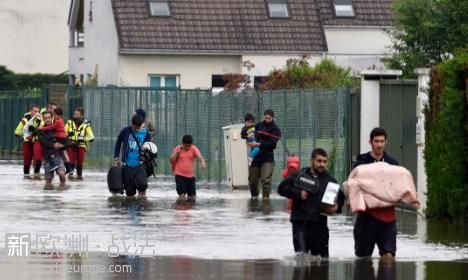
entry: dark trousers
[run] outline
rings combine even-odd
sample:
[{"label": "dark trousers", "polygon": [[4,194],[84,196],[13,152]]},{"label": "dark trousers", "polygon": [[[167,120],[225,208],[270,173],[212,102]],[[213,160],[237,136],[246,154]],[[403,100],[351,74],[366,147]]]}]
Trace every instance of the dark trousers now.
[{"label": "dark trousers", "polygon": [[327,225],[321,222],[302,222],[292,222],[293,240],[294,249],[296,253],[300,252],[305,253],[309,253],[313,255],[319,255],[322,257],[329,257],[329,250],[328,246],[329,240],[329,231]]},{"label": "dark trousers", "polygon": [[387,223],[381,221],[366,213],[359,213],[357,216],[354,227],[355,255],[359,257],[363,257],[372,256],[375,244],[377,244],[379,251],[379,255],[381,256],[390,252],[395,257],[396,249],[396,240],[397,230],[395,221]]},{"label": "dark trousers", "polygon": [[142,166],[131,167],[125,166],[122,172],[124,188],[127,196],[131,196],[135,195],[138,189],[138,192],[142,192],[146,191],[148,184],[147,179],[146,172]]},{"label": "dark trousers", "polygon": [[255,197],[259,195],[259,183],[261,183],[262,189],[262,195],[264,198],[268,198],[270,194],[271,190],[271,180],[274,168],[274,162],[265,162],[258,166],[250,166],[249,169],[249,178],[248,176],[250,192],[252,197]]},{"label": "dark trousers", "polygon": [[185,194],[188,196],[195,196],[196,194],[196,178],[194,177],[188,177],[177,175],[175,175],[176,189],[178,195]]}]

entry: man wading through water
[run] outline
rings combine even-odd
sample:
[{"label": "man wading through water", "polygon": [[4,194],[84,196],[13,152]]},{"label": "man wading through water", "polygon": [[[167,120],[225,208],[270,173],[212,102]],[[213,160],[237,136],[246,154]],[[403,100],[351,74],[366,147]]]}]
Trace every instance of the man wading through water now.
[{"label": "man wading through water", "polygon": [[[54,176],[54,172],[58,174],[62,186],[66,183],[65,171],[66,171],[61,151],[64,147],[63,143],[58,143],[55,136],[55,132],[53,130],[39,131],[38,129],[39,140],[41,144],[43,149],[43,153],[45,174],[45,178],[46,182],[45,187],[49,189],[52,185],[52,180]],[[45,112],[43,115],[45,127],[51,126],[53,122],[52,112]]]},{"label": "man wading through water", "polygon": [[[281,132],[274,122],[274,112],[270,109],[264,111],[264,116],[263,121],[259,122],[255,125],[255,133],[256,141],[248,142],[247,145],[252,148],[259,146],[260,150],[253,160],[249,169],[249,186],[252,199],[257,199],[259,194],[259,181],[262,187],[262,195],[263,199],[268,199],[271,191],[271,180],[275,164],[274,161],[274,155],[273,153],[276,148],[277,143],[281,137]],[[242,139],[247,139],[247,129],[244,125],[241,134]]]},{"label": "man wading through water", "polygon": [[[397,232],[396,223],[395,206],[390,207],[369,209],[363,212],[358,213],[356,219],[354,226],[355,256],[360,257],[371,257],[376,243],[377,244],[382,261],[393,261],[396,253],[396,238]],[[387,134],[384,129],[378,127],[371,130],[369,143],[372,147],[370,152],[359,155],[353,168],[363,164],[367,164],[377,162],[385,162],[394,165],[398,165],[398,162],[387,154],[384,150],[387,143]]]},{"label": "man wading through water", "polygon": [[144,143],[150,141],[151,137],[146,128],[142,127],[144,120],[142,116],[137,114],[132,117],[131,125],[122,129],[117,139],[114,150],[114,157],[115,165],[123,165],[122,175],[126,196],[133,197],[138,190],[138,197],[146,197],[146,190],[148,186],[147,174],[143,166],[143,161],[145,160],[142,155],[140,148]]},{"label": "man wading through water", "polygon": [[310,254],[325,257],[329,257],[329,230],[327,224],[327,216],[320,213],[331,214],[340,213],[345,197],[341,189],[338,193],[334,206],[328,206],[321,203],[322,198],[329,182],[337,183],[336,179],[326,170],[326,166],[328,159],[326,151],[320,148],[315,148],[311,155],[311,166],[303,169],[284,180],[278,187],[278,193],[282,196],[293,199],[290,220],[292,224],[293,238],[293,244],[296,254]]}]

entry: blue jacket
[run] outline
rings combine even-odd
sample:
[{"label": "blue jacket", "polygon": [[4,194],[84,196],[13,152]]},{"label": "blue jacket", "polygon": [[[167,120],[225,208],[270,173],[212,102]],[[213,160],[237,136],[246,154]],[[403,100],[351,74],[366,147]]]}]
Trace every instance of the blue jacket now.
[{"label": "blue jacket", "polygon": [[[133,137],[131,133],[132,128],[133,127],[130,126],[123,128],[120,132],[115,145],[114,152],[114,158],[118,158],[122,152],[121,159],[122,163],[127,164],[128,164],[127,159],[129,152],[131,152],[129,148],[129,143],[130,141],[134,142]],[[150,141],[151,137],[146,128],[142,128],[139,132],[134,131],[134,134],[138,134],[142,132],[146,134],[143,141],[142,142],[141,138],[139,142],[142,147],[144,143],[145,142]],[[131,164],[131,166],[136,166],[133,164]],[[140,163],[136,164],[139,165]],[[137,146],[136,149],[138,149]]]}]

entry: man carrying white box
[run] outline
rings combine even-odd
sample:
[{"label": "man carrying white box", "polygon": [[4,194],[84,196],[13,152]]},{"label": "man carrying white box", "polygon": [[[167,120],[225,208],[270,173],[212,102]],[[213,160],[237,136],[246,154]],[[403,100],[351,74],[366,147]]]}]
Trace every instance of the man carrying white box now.
[{"label": "man carrying white box", "polygon": [[335,178],[326,170],[326,166],[328,159],[326,151],[320,148],[313,149],[311,157],[311,167],[304,168],[295,174],[284,180],[278,187],[278,193],[283,196],[288,198],[293,199],[290,220],[292,224],[293,238],[293,243],[296,254],[306,254],[317,255],[326,258],[329,256],[328,244],[329,240],[329,232],[327,224],[327,215],[331,214],[340,213],[345,198],[343,193]]}]

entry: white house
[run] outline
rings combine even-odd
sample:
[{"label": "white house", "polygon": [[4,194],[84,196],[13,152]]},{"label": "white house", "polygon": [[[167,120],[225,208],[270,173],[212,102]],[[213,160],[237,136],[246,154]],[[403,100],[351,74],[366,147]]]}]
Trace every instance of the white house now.
[{"label": "white house", "polygon": [[377,69],[384,70],[384,66],[380,59],[390,53],[391,41],[386,30],[392,27],[393,22],[392,9],[391,7],[393,0],[319,0],[320,10],[323,28],[325,35],[328,48],[326,56],[336,61],[339,65],[352,67],[356,73],[362,70],[369,69]]},{"label": "white house", "polygon": [[99,85],[172,87],[177,86],[185,88],[211,88],[223,85],[222,75],[228,73],[241,73],[250,75],[253,79],[266,76],[273,68],[282,68],[290,58],[297,58],[305,54],[309,55],[312,65],[328,55],[340,64],[353,67],[357,70],[380,66],[379,60],[385,53],[389,40],[382,31],[384,27],[391,25],[390,0],[357,0],[353,1],[337,0],[165,0],[72,0],[69,19],[70,39],[69,63],[70,81],[80,80],[86,82],[95,79]]},{"label": "white house", "polygon": [[15,72],[22,73],[49,73],[58,74],[64,72],[68,69],[68,30],[66,25],[70,0],[49,0],[45,1],[29,0],[0,0],[0,65],[4,65]]}]

